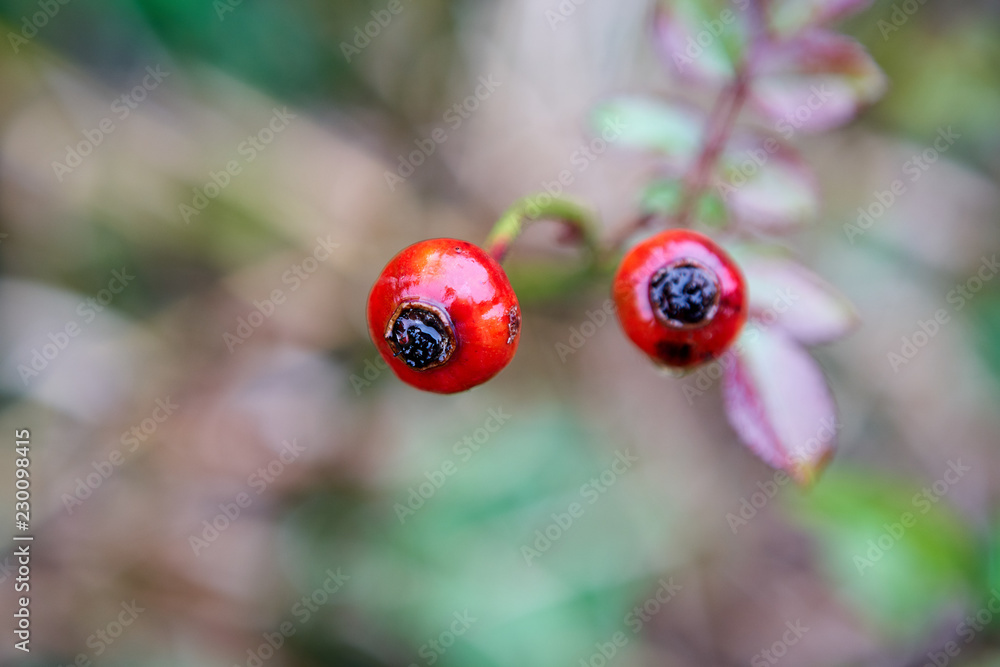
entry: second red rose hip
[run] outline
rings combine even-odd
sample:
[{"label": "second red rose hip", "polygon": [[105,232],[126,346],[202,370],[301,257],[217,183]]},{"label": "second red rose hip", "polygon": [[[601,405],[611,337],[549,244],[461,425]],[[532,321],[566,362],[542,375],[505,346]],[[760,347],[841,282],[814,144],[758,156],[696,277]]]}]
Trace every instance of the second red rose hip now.
[{"label": "second red rose hip", "polygon": [[745,281],[737,265],[725,251],[706,236],[689,230],[675,229],[662,232],[642,242],[628,252],[621,262],[613,283],[613,293],[620,323],[630,339],[656,363],[673,369],[685,370],[719,357],[736,339],[746,319],[747,305]]}]

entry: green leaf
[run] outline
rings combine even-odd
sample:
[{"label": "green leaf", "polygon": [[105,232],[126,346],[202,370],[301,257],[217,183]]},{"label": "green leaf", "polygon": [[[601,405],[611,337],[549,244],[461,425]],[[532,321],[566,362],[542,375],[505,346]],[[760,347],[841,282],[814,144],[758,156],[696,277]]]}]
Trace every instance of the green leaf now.
[{"label": "green leaf", "polygon": [[635,97],[623,97],[608,101],[598,106],[592,114],[592,123],[595,131],[617,145],[656,151],[662,154],[672,162],[685,165],[692,159],[698,148],[704,120],[702,112],[678,104]]},{"label": "green leaf", "polygon": [[[832,469],[817,486],[791,509],[798,522],[811,529],[819,543],[817,550],[837,588],[853,601],[858,612],[885,632],[908,638],[918,636],[937,621],[938,611],[951,603],[966,604],[980,594],[982,582],[971,530],[948,505],[949,484],[939,496],[932,486],[940,480],[930,480],[925,487],[899,482],[868,472]],[[956,473],[943,466],[938,479],[954,478]],[[960,475],[955,484],[963,483]]]},{"label": "green leaf", "polygon": [[[669,217],[675,215],[683,199],[683,184],[677,180],[662,180],[653,182],[644,188],[640,196],[640,204],[644,212]],[[728,219],[728,213],[724,202],[714,192],[706,192],[698,200],[694,207],[695,221],[708,227],[719,228],[724,227]]]},{"label": "green leaf", "polygon": [[682,187],[680,182],[675,180],[668,181],[656,181],[645,187],[640,196],[641,206],[645,212],[667,216],[674,215],[682,199]]},{"label": "green leaf", "polygon": [[707,192],[700,197],[695,207],[695,215],[698,222],[710,227],[721,228],[725,226],[729,219],[728,210],[724,201],[718,196],[711,192]]},{"label": "green leaf", "polygon": [[995,520],[988,550],[987,580],[990,594],[1000,591],[1000,516]]},{"label": "green leaf", "polygon": [[[440,665],[521,665],[525,667],[574,664],[588,655],[594,644],[625,628],[624,617],[661,575],[663,564],[677,549],[671,535],[677,520],[661,503],[651,502],[657,487],[644,484],[638,461],[595,496],[581,494],[581,486],[606,474],[617,455],[606,438],[596,437],[580,417],[551,405],[532,410],[502,406],[510,416],[493,435],[483,430],[487,414],[465,406],[450,412],[438,410],[406,413],[406,442],[384,456],[381,486],[366,510],[335,499],[312,498],[295,515],[289,526],[295,539],[290,542],[289,574],[298,577],[340,564],[351,578],[338,600],[400,642],[416,659],[419,646],[448,628],[454,613],[467,610],[479,620],[441,657]],[[535,545],[538,531],[560,532],[529,563],[522,548]],[[566,526],[568,507],[576,501],[585,509]],[[399,517],[397,505],[411,503],[418,508]],[[455,466],[443,479],[439,473],[448,461]],[[318,574],[299,584],[307,592]],[[557,514],[565,527],[551,528]]]},{"label": "green leaf", "polygon": [[773,0],[766,5],[768,22],[774,32],[786,37],[808,28],[827,24],[860,11],[871,5],[871,0]]},{"label": "green leaf", "polygon": [[976,346],[987,367],[992,373],[993,377],[1000,383],[1000,294],[992,293],[984,293],[976,296],[976,300],[971,302],[970,309]]},{"label": "green leaf", "polygon": [[688,82],[713,87],[726,84],[734,78],[738,63],[742,62],[748,49],[751,33],[748,3],[725,0],[671,0],[658,3],[654,17],[655,44],[664,63]]}]

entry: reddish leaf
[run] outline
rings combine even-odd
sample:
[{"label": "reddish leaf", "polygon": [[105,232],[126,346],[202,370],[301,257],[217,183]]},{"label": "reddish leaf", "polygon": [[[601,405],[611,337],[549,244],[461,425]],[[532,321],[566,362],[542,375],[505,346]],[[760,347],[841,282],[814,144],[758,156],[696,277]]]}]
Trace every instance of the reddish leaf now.
[{"label": "reddish leaf", "polygon": [[690,82],[711,85],[723,85],[734,78],[737,63],[742,61],[748,41],[746,2],[730,2],[726,0],[670,0],[657,3],[654,21],[656,45],[662,58],[674,72]]},{"label": "reddish leaf", "polygon": [[886,89],[886,77],[862,46],[850,38],[824,30],[810,30],[789,41],[770,43],[763,46],[754,62],[755,77],[749,103],[755,110],[775,122],[774,130],[786,139],[791,139],[798,131],[811,132],[827,130],[851,120],[862,107],[878,99]]},{"label": "reddish leaf", "polygon": [[814,219],[818,210],[818,189],[810,168],[791,148],[774,138],[751,135],[733,138],[723,155],[714,187],[736,223],[762,231],[776,233],[792,231]]},{"label": "reddish leaf", "polygon": [[859,322],[857,313],[850,301],[827,282],[797,262],[787,257],[751,255],[738,257],[749,284],[751,316],[779,327],[800,343],[807,345],[821,344],[831,342],[849,333]]},{"label": "reddish leaf", "polygon": [[827,24],[862,10],[871,5],[872,0],[771,0],[767,5],[768,23],[773,33],[782,36],[789,36],[806,28]]},{"label": "reddish leaf", "polygon": [[820,368],[806,352],[778,329],[748,330],[739,341],[735,362],[725,369],[723,394],[727,416],[732,426],[744,443],[769,465],[784,471],[799,483],[806,485],[812,483],[832,455],[838,428],[833,401]]}]

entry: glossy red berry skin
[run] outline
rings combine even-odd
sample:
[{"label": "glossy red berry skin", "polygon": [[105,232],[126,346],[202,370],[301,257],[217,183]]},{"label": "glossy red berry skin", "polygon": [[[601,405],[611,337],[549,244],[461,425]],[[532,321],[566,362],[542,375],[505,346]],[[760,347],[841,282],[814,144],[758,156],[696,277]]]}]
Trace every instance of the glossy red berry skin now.
[{"label": "glossy red berry skin", "polygon": [[492,378],[510,362],[518,346],[520,331],[520,310],[516,296],[502,267],[481,248],[465,241],[443,238],[422,241],[405,248],[386,265],[370,292],[367,308],[369,333],[378,350],[395,374],[403,381],[421,390],[446,394],[467,390]]},{"label": "glossy red berry skin", "polygon": [[627,336],[656,363],[676,370],[686,370],[720,357],[736,339],[747,318],[747,298],[745,280],[738,266],[726,252],[709,238],[699,233],[682,229],[674,229],[659,233],[635,246],[623,258],[613,282],[613,292],[619,320]]}]

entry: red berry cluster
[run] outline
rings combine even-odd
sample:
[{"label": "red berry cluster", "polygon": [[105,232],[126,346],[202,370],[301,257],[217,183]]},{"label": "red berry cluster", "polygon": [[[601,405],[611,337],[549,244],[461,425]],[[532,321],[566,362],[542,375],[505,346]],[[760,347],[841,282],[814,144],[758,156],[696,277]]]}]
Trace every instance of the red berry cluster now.
[{"label": "red berry cluster", "polygon": [[[394,257],[381,273],[369,295],[367,316],[370,334],[382,356],[400,379],[420,389],[440,393],[461,392],[491,379],[512,360],[519,341],[521,317],[517,298],[503,269],[489,253],[467,242],[450,239],[434,239],[413,244]],[[719,357],[735,340],[748,315],[744,278],[733,260],[709,238],[692,231],[676,229],[659,233],[632,249],[622,260],[615,278],[613,290],[620,322],[629,338],[656,363],[683,371]]]},{"label": "red berry cluster", "polygon": [[[837,410],[823,372],[806,347],[831,342],[848,333],[858,321],[852,305],[831,286],[794,260],[783,244],[768,244],[764,237],[794,232],[811,222],[820,210],[814,174],[787,141],[797,132],[820,132],[845,123],[885,91],[886,77],[859,43],[830,29],[833,23],[868,6],[867,0],[747,0],[734,12],[727,0],[656,0],[649,33],[679,85],[669,96],[622,95],[599,104],[593,115],[594,130],[614,130],[622,147],[648,151],[658,164],[652,181],[641,193],[638,223],[610,245],[613,252],[648,220],[667,220],[672,228],[655,234],[626,251],[614,274],[612,288],[618,319],[627,337],[656,364],[684,373],[726,355],[719,365],[698,370],[699,378],[720,379],[723,408],[734,431],[762,460],[809,484],[830,458],[835,439],[816,435],[828,432]],[[369,332],[397,376],[420,389],[444,393],[466,390],[493,377],[509,363],[517,347],[520,315],[516,296],[499,264],[526,222],[544,217],[569,223],[599,272],[611,264],[580,209],[547,193],[517,204],[499,221],[482,249],[445,238],[411,245],[388,264],[371,293],[368,306]],[[689,47],[703,35],[708,15],[726,16],[717,44],[705,46],[713,57],[696,58]],[[750,295],[742,270],[716,242],[688,228],[700,226],[728,236],[754,289]],[[788,292],[803,296],[801,305],[787,311],[770,308],[771,297]],[[715,100],[709,110],[695,103],[700,96]],[[829,87],[828,99],[819,105],[816,91]],[[744,112],[752,116],[753,123],[739,123]],[[762,129],[772,125],[781,137]]]}]

